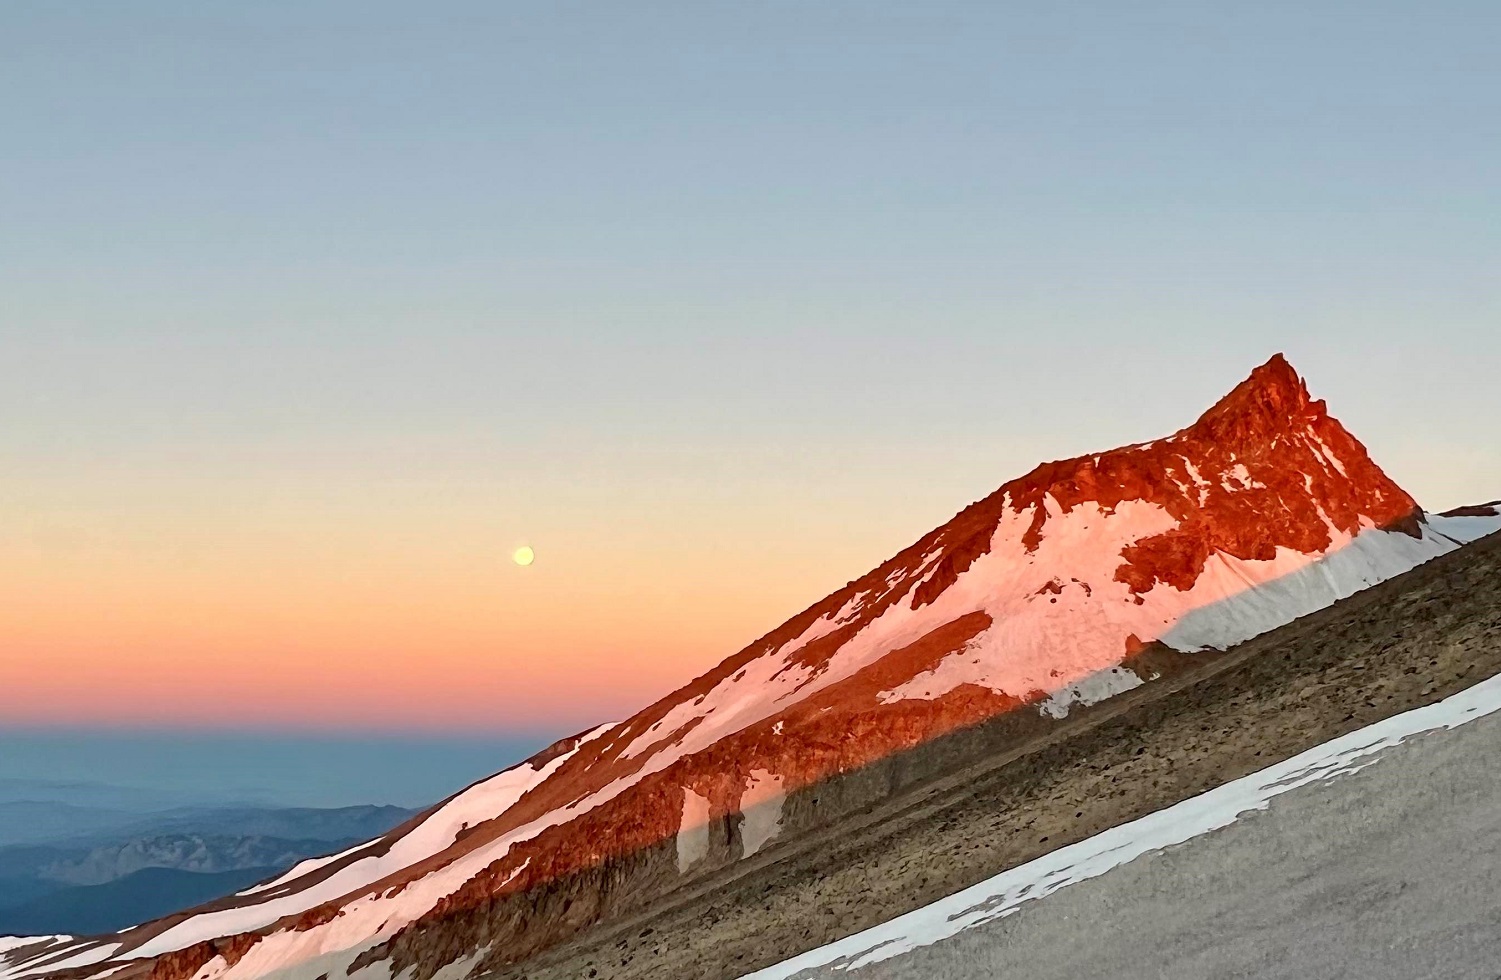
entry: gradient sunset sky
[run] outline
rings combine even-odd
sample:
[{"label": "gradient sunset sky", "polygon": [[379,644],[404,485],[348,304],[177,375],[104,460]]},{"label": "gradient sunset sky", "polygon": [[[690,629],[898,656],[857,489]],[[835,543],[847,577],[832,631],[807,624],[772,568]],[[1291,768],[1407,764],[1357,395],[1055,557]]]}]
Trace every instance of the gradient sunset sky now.
[{"label": "gradient sunset sky", "polygon": [[[1155,437],[1185,425],[1274,351],[1283,350],[1390,474],[1433,510],[1501,497],[1501,8],[1494,4],[410,3],[21,2],[0,9],[0,726],[557,734],[626,715],[717,662],[1035,463]],[[537,549],[529,569],[508,559],[523,542]]]}]

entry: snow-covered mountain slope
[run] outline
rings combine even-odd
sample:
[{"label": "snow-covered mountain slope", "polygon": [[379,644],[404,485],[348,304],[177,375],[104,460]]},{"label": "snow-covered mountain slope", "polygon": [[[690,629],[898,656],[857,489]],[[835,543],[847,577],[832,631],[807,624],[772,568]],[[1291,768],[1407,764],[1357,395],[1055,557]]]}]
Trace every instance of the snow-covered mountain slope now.
[{"label": "snow-covered mountain slope", "polygon": [[157,980],[345,976],[454,979],[522,957],[641,899],[761,851],[789,831],[782,804],[788,793],[1004,713],[1025,710],[1050,719],[1141,684],[1131,658],[1156,642],[1184,651],[1227,647],[1318,609],[1501,527],[1501,509],[1493,505],[1431,518],[1383,473],[1279,355],[1261,367],[1191,426],[1165,439],[1045,465],[1004,486],[871,572],[821,601],[680,690],[623,722],[580,735],[459,794],[429,813],[368,844],[312,862],[219,904],[99,940],[62,940],[0,953],[0,980],[67,972],[70,980],[104,976]]}]

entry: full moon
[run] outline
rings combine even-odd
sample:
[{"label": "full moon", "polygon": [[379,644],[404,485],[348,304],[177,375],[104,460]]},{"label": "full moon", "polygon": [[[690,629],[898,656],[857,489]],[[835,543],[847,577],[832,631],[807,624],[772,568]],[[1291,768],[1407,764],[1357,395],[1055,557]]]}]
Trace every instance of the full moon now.
[{"label": "full moon", "polygon": [[515,563],[520,566],[528,566],[532,564],[535,558],[534,550],[528,546],[523,546],[516,549],[512,556]]}]

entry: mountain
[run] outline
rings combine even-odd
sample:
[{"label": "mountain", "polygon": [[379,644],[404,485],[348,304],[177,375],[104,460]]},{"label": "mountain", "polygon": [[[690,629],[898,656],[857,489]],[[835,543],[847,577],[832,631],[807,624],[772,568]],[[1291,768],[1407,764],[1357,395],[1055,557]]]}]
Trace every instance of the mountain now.
[{"label": "mountain", "polygon": [[141,814],[137,812],[48,801],[16,800],[0,802],[0,846],[42,843],[87,834],[109,832],[141,820]]},{"label": "mountain", "polygon": [[1501,731],[1501,543],[1498,533],[1221,654],[1161,654],[1198,665],[1171,688],[1153,684],[1076,714],[1067,733],[1012,757],[979,757],[933,786],[893,801],[828,847],[805,847],[690,902],[634,919],[629,930],[586,936],[490,980],[568,980],[591,975],[616,980],[692,977],[704,980],[1011,978],[1074,980],[1083,977],[1396,978],[1493,977],[1501,896],[1490,886],[1501,860],[1501,784],[1492,777]]},{"label": "mountain", "polygon": [[[946,772],[943,754],[888,771],[878,764],[995,719],[1012,719],[1018,732],[1061,725],[1073,711],[1166,678],[1162,651],[1218,651],[1306,615],[1501,528],[1496,505],[1431,516],[1383,473],[1280,355],[1261,367],[1192,425],[1167,438],[1045,465],[1003,486],[877,568],[816,604],[693,682],[630,718],[562,741],[527,762],[474,785],[388,834],[332,857],[316,859],[234,897],[103,940],[56,940],[12,950],[0,980],[68,970],[71,977],[186,979],[352,976],[459,979],[523,959],[601,921],[620,919],[650,902],[713,880],[867,808],[900,788]],[[843,778],[856,770],[879,774],[864,782]]]},{"label": "mountain", "polygon": [[102,843],[170,834],[306,839],[333,841],[368,837],[382,833],[412,816],[414,811],[395,806],[366,804],[331,808],[255,806],[175,809],[144,817],[112,834]]},{"label": "mountain", "polygon": [[78,886],[100,885],[145,869],[171,869],[188,873],[214,874],[251,869],[283,870],[308,857],[324,853],[334,846],[357,843],[369,835],[359,835],[341,840],[315,839],[292,840],[256,835],[163,834],[99,846],[78,857],[65,857],[45,864],[36,869],[35,876],[45,881]]},{"label": "mountain", "polygon": [[[39,928],[59,932],[88,932],[109,921],[112,930],[194,905],[261,878],[283,872],[301,860],[354,844],[386,831],[414,814],[401,808],[369,805],[327,809],[297,808],[187,808],[158,813],[129,813],[125,824],[40,844],[0,846],[0,932]],[[51,804],[37,803],[26,809],[43,820],[55,812]],[[56,838],[69,824],[58,820],[46,836]],[[255,832],[266,830],[303,835],[293,839]],[[103,888],[129,876],[133,883]]]},{"label": "mountain", "polygon": [[255,836],[332,841],[369,837],[381,833],[413,815],[412,810],[386,805],[361,805],[327,808],[250,806],[208,806],[178,807],[157,811],[143,811],[84,806],[47,800],[19,800],[0,803],[0,856],[17,845],[43,845],[66,850],[76,850],[169,834],[232,836]]},{"label": "mountain", "polygon": [[[416,814],[398,807],[365,805],[330,809],[286,808],[179,809],[155,814],[131,814],[125,823],[72,836],[65,835],[66,821],[54,823],[45,843],[0,845],[0,877],[30,877],[76,884],[96,884],[144,867],[174,867],[184,870],[225,870],[281,864],[282,860],[266,860],[279,851],[300,857],[326,852],[329,847],[375,837]],[[48,804],[27,808],[36,820],[45,820],[55,812]]]}]

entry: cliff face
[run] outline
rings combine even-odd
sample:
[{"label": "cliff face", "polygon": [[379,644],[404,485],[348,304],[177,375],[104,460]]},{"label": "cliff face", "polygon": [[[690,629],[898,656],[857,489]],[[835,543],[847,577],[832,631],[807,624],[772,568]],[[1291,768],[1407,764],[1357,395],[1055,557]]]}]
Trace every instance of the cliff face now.
[{"label": "cliff face", "polygon": [[816,813],[785,802],[841,774],[1009,712],[1038,725],[1151,679],[1131,657],[1157,643],[1185,652],[1239,643],[1445,552],[1487,525],[1484,515],[1431,524],[1279,356],[1261,367],[1192,425],[1165,439],[1041,466],[960,512],[952,520],[691,683],[623,722],[587,732],[460,794],[397,831],[331,859],[315,861],[216,907],[142,927],[101,944],[59,943],[11,972],[28,976],[54,969],[151,971],[155,980],[252,978],[290,967],[307,974],[413,969],[418,979],[504,963],[838,816],[860,801],[825,802]]}]

